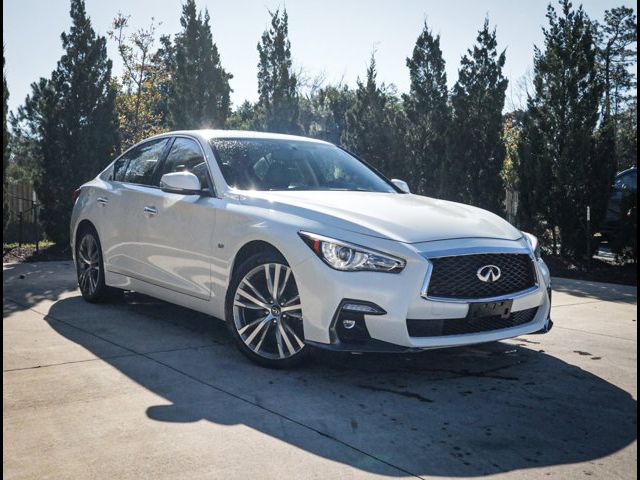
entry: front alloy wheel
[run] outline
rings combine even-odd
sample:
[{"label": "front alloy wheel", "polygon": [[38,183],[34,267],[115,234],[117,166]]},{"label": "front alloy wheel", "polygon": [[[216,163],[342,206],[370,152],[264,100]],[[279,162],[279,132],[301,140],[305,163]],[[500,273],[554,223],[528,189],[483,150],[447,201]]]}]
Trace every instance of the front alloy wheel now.
[{"label": "front alloy wheel", "polygon": [[291,366],[302,358],[305,348],[302,318],[302,306],[295,279],[290,267],[278,256],[267,254],[269,258],[259,258],[253,257],[243,264],[235,281],[231,309],[230,327],[243,352],[253,360],[265,366],[278,367]]}]

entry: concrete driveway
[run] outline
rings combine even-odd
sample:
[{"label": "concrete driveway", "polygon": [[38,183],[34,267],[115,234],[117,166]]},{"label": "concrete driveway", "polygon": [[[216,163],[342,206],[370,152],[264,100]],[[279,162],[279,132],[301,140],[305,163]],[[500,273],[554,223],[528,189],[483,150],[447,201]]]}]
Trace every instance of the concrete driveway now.
[{"label": "concrete driveway", "polygon": [[309,478],[474,477],[491,474],[497,478],[636,478],[637,312],[636,288],[556,279],[554,297],[554,330],[547,335],[521,337],[511,341],[410,355],[349,355],[315,352],[307,366],[293,371],[271,371],[250,364],[234,348],[221,321],[140,295],[129,294],[117,304],[89,305],[79,297],[71,261],[3,266],[3,478],[168,478]]}]

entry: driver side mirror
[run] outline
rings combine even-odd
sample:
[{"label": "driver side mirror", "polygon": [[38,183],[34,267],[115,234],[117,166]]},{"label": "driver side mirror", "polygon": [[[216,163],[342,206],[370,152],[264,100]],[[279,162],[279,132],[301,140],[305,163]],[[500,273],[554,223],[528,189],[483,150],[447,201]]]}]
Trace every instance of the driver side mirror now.
[{"label": "driver side mirror", "polygon": [[403,192],[406,193],[411,193],[408,185],[405,181],[398,179],[391,179],[391,182]]},{"label": "driver side mirror", "polygon": [[164,174],[161,178],[160,185],[161,191],[186,195],[202,194],[202,186],[197,176],[190,172],[185,171],[183,172],[176,172]]}]

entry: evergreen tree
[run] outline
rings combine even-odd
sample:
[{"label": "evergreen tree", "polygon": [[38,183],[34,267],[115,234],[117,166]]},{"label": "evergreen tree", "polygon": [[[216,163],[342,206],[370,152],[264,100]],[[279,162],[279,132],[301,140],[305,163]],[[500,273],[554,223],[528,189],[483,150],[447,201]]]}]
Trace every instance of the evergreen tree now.
[{"label": "evergreen tree", "polygon": [[354,92],[345,85],[339,84],[319,88],[311,93],[307,98],[303,98],[300,103],[300,122],[303,132],[307,136],[324,140],[336,144],[340,144],[343,133],[346,129],[346,112],[353,104],[355,96]]},{"label": "evergreen tree", "polygon": [[410,123],[407,131],[409,151],[407,170],[410,186],[415,193],[434,196],[444,196],[447,171],[446,166],[447,132],[450,121],[447,82],[445,64],[440,47],[440,36],[434,37],[425,22],[422,32],[416,42],[412,56],[406,60],[410,76],[410,93],[404,96],[405,112]]},{"label": "evergreen tree", "polygon": [[598,59],[604,91],[603,117],[607,118],[611,116],[615,117],[620,113],[627,94],[632,88],[636,86],[634,73],[629,68],[636,62],[637,54],[637,27],[636,16],[633,9],[624,6],[605,11],[604,25],[598,25],[597,41],[598,45]]},{"label": "evergreen tree", "polygon": [[388,93],[384,85],[378,86],[376,78],[377,74],[375,58],[372,54],[368,69],[365,83],[358,79],[354,103],[346,113],[346,129],[343,135],[343,144],[386,175],[390,176],[403,171],[403,165],[395,160],[402,157],[399,153],[399,147],[403,142],[398,138],[397,133],[403,131],[399,103],[395,97]]},{"label": "evergreen tree", "polygon": [[298,80],[296,75],[292,71],[292,64],[290,46],[288,35],[288,16],[285,8],[281,14],[279,10],[269,12],[271,19],[271,27],[263,33],[257,48],[259,54],[258,73],[258,90],[259,94],[258,109],[259,118],[257,127],[267,131],[285,133],[299,133],[300,129],[298,122],[299,113]]},{"label": "evergreen tree", "polygon": [[61,35],[62,44],[65,51],[50,79],[41,78],[39,82],[32,84],[32,92],[18,112],[25,132],[36,142],[40,174],[35,186],[43,208],[41,217],[47,234],[53,241],[63,244],[69,243],[70,195],[80,185],[90,179],[109,163],[118,143],[117,120],[115,109],[115,92],[111,80],[111,61],[107,58],[106,39],[96,35],[87,16],[83,0],[71,0],[70,12],[72,23],[70,31]]},{"label": "evergreen tree", "polygon": [[528,215],[541,217],[543,225],[554,233],[556,225],[560,231],[562,255],[580,256],[586,251],[588,238],[586,216],[587,207],[591,207],[591,220],[594,225],[598,225],[606,207],[613,171],[611,164],[597,149],[594,135],[598,120],[598,110],[602,89],[599,80],[594,38],[595,27],[581,7],[575,10],[568,0],[560,0],[560,15],[551,4],[547,11],[548,27],[544,29],[545,52],[536,48],[534,59],[534,96],[528,100],[528,112],[523,139],[520,176],[523,205]]},{"label": "evergreen tree", "polygon": [[176,129],[223,128],[230,113],[230,90],[229,81],[233,76],[223,69],[217,47],[212,38],[209,13],[206,9],[204,16],[196,10],[195,0],[187,0],[182,9],[181,23],[183,30],[175,38],[175,70],[171,84],[171,95],[168,100],[172,127]]},{"label": "evergreen tree", "polygon": [[9,93],[6,78],[5,67],[4,44],[3,42],[3,57],[2,61],[3,73],[3,185],[3,232],[9,218],[9,214],[6,193],[6,173],[8,168],[9,154],[9,134],[7,122],[8,104]]},{"label": "evergreen tree", "polygon": [[160,46],[151,59],[151,69],[155,82],[154,86],[158,93],[158,99],[154,104],[154,113],[159,119],[159,128],[165,129],[169,129],[171,125],[170,121],[169,100],[173,94],[172,89],[172,81],[175,74],[176,67],[175,62],[175,48],[169,35],[161,35],[159,39]]},{"label": "evergreen tree", "polygon": [[490,31],[488,19],[485,19],[484,25],[477,35],[477,44],[462,57],[458,80],[453,89],[451,100],[453,111],[452,125],[449,137],[449,148],[451,156],[451,167],[457,181],[449,192],[450,196],[454,199],[499,213],[503,212],[504,189],[500,175],[505,157],[505,149],[502,137],[502,113],[508,81],[502,73],[505,61],[505,52],[497,53],[496,30]]},{"label": "evergreen tree", "polygon": [[227,128],[235,130],[250,130],[255,129],[255,125],[257,121],[256,116],[256,104],[246,100],[241,104],[239,105],[229,118],[227,124]]},{"label": "evergreen tree", "polygon": [[630,104],[619,116],[617,123],[616,134],[616,150],[619,170],[627,169],[637,164],[638,153],[637,150],[637,97]]}]

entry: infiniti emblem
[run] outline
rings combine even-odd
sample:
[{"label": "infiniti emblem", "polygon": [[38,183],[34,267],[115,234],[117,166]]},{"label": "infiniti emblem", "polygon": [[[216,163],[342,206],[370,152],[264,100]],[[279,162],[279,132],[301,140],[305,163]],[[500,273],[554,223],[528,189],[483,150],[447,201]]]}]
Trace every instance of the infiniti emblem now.
[{"label": "infiniti emblem", "polygon": [[498,266],[492,265],[486,265],[480,268],[479,268],[476,275],[479,280],[483,282],[494,282],[498,280],[501,276],[501,270]]}]

